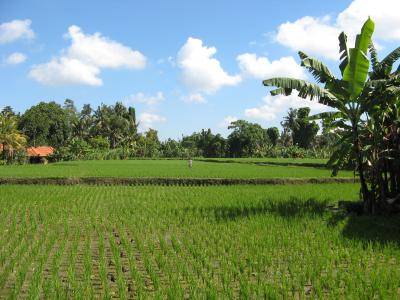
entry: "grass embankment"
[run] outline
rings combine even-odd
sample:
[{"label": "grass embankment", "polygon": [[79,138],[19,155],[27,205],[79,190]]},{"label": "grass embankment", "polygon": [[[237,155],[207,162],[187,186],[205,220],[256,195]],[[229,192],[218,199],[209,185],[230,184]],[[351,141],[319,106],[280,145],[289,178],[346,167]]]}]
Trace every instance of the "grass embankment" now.
[{"label": "grass embankment", "polygon": [[113,297],[130,298],[137,297],[181,299],[185,297],[198,298],[294,298],[305,297],[354,299],[395,298],[400,297],[396,278],[400,278],[399,219],[343,216],[326,208],[340,200],[357,200],[359,185],[341,184],[323,185],[279,186],[160,187],[32,186],[0,186],[0,297],[26,297],[37,299]]},{"label": "grass embankment", "polygon": [[[286,166],[265,164],[266,160],[262,163],[240,163],[244,160],[238,160],[239,163],[232,162],[217,162],[195,161],[192,169],[189,169],[185,160],[126,160],[122,161],[83,161],[63,162],[45,165],[2,166],[0,166],[0,177],[17,178],[59,177],[68,178],[93,177],[141,178],[152,178],[156,177],[171,178],[253,178],[325,178],[330,177],[331,171],[322,167]],[[353,173],[349,171],[343,171],[339,173],[339,177],[352,177]],[[282,161],[277,159],[276,164]]]}]

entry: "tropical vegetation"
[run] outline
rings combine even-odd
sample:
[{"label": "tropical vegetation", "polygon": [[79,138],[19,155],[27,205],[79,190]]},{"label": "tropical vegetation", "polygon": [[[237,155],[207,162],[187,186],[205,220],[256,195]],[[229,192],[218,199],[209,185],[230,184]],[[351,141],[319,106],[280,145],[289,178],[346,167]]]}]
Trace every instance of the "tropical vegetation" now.
[{"label": "tropical vegetation", "polygon": [[120,101],[111,106],[103,104],[94,110],[89,104],[85,104],[81,111],[77,110],[73,100],[66,99],[63,107],[54,102],[42,102],[29,108],[21,115],[15,113],[10,106],[3,108],[3,115],[7,118],[12,118],[13,122],[17,124],[18,130],[26,136],[27,145],[32,146],[48,145],[56,148],[56,153],[50,160],[106,159],[154,158],[223,157],[317,157],[326,158],[330,152],[329,147],[334,140],[326,140],[325,135],[318,135],[319,126],[313,121],[308,120],[309,108],[290,109],[288,115],[282,123],[283,130],[282,134],[277,127],[264,128],[259,124],[241,120],[233,121],[228,128],[232,131],[226,138],[219,134],[215,134],[209,129],[203,129],[190,135],[184,136],[179,140],[171,139],[160,141],[157,131],[150,128],[143,132],[138,132],[139,122],[137,122],[135,108],[124,106]]},{"label": "tropical vegetation", "polygon": [[0,144],[1,156],[5,159],[13,160],[14,156],[14,152],[23,149],[26,143],[26,137],[18,130],[17,125],[17,120],[16,116],[12,115],[8,110],[3,110],[0,114]]},{"label": "tropical vegetation", "polygon": [[[310,100],[314,99],[334,110],[314,116],[313,119],[323,119],[328,128],[339,137],[328,165],[332,166],[334,175],[346,164],[351,160],[360,178],[362,199],[364,203],[364,212],[369,213],[374,213],[378,210],[396,210],[400,199],[399,170],[400,163],[399,124],[400,84],[399,69],[392,73],[392,66],[400,56],[400,48],[396,49],[379,63],[377,54],[372,42],[372,36],[374,29],[374,22],[369,18],[363,26],[359,35],[357,35],[354,48],[349,48],[347,44],[347,37],[344,32],[339,35],[340,56],[341,62],[339,66],[342,77],[337,79],[325,64],[299,51],[302,66],[309,70],[318,83],[312,83],[302,80],[287,78],[276,78],[268,79],[263,82],[265,86],[274,86],[278,88],[271,91],[272,95],[290,95],[293,90],[297,90],[299,96]],[[368,60],[368,49],[372,57]]]}]

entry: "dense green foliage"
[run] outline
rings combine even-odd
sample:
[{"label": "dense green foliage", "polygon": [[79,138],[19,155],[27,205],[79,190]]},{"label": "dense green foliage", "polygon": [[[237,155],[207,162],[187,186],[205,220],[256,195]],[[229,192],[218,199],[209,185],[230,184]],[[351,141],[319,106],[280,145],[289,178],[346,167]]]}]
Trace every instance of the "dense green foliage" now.
[{"label": "dense green foliage", "polygon": [[18,118],[13,112],[11,108],[7,107],[0,113],[0,158],[11,160],[14,158],[14,152],[18,151],[24,148],[26,141],[26,137],[17,129],[18,123]]},{"label": "dense green foliage", "polygon": [[310,108],[306,107],[296,109],[290,109],[287,116],[282,124],[285,130],[287,128],[287,132],[290,132],[293,144],[298,146],[301,148],[310,148],[319,130],[319,126],[317,125],[315,121],[309,121]]},{"label": "dense green foliage", "polygon": [[223,157],[226,156],[227,146],[227,141],[219,134],[214,135],[209,128],[207,131],[203,129],[200,133],[193,133],[192,135],[183,137],[181,144],[184,149],[187,149],[189,156],[219,157]]},{"label": "dense green foliage", "polygon": [[393,228],[398,222],[380,218],[340,218],[326,208],[338,199],[356,200],[358,196],[357,185],[286,186],[174,187],[120,187],[0,186],[2,197],[0,206],[0,297],[43,299],[137,298],[203,299],[226,298],[261,299],[300,298],[393,299],[398,297],[399,260],[398,233]]},{"label": "dense green foliage", "polygon": [[[282,94],[289,95],[293,90],[297,90],[300,97],[311,99],[316,99],[321,103],[329,106],[336,111],[323,113],[314,117],[324,119],[324,124],[339,137],[329,163],[333,169],[334,175],[345,165],[353,165],[360,177],[362,198],[364,202],[364,209],[366,213],[373,213],[384,210],[400,210],[400,148],[399,127],[400,77],[399,69],[391,74],[393,65],[400,56],[399,48],[390,53],[382,62],[378,61],[377,54],[371,40],[374,29],[374,22],[369,18],[364,24],[359,35],[357,35],[354,48],[347,48],[347,36],[343,33],[339,34],[341,80],[335,77],[324,64],[302,52],[299,53],[303,66],[310,71],[318,83],[312,83],[302,80],[287,78],[273,78],[264,81],[264,85],[278,87],[270,93],[274,95]],[[368,58],[368,49],[371,55],[372,71],[370,72],[370,62]]]},{"label": "dense green foliage", "polygon": [[243,120],[238,120],[231,123],[231,124],[228,128],[234,131],[229,135],[228,139],[229,145],[229,150],[232,157],[248,157],[257,156],[258,153],[262,152],[264,147],[268,144],[269,140],[267,133],[262,127],[258,124],[251,123]]},{"label": "dense green foliage", "polygon": [[[279,129],[275,127],[264,129],[261,125],[243,120],[238,120],[231,123],[228,128],[232,131],[227,138],[213,132],[209,129],[204,129],[187,136],[183,136],[181,140],[168,139],[164,141],[159,140],[157,131],[151,128],[142,133],[137,133],[136,113],[134,107],[126,107],[118,101],[115,105],[101,105],[94,111],[89,104],[85,104],[79,113],[72,99],[66,99],[63,107],[54,102],[46,103],[42,102],[30,108],[21,116],[15,114],[10,106],[3,109],[3,114],[17,121],[18,126],[27,137],[28,145],[35,146],[47,145],[55,147],[56,153],[50,160],[120,159],[138,158],[156,158],[160,157],[173,158],[206,157],[315,157],[326,158],[330,152],[330,144],[317,135],[319,126],[313,121],[307,120],[309,108],[301,108],[297,110],[289,110],[288,116],[282,124],[284,131],[280,134]],[[287,122],[290,117],[294,117],[293,122]]]},{"label": "dense green foliage", "polygon": [[47,103],[42,102],[37,105],[32,107],[25,112],[21,117],[19,125],[20,128],[28,138],[29,143],[33,146],[46,145],[57,147],[62,146],[68,139],[71,129],[68,124],[66,111],[62,109],[59,105],[54,102]]},{"label": "dense green foliage", "polygon": [[267,133],[269,140],[273,146],[276,146],[278,142],[280,134],[279,131],[280,130],[276,127],[271,127],[267,129]]}]

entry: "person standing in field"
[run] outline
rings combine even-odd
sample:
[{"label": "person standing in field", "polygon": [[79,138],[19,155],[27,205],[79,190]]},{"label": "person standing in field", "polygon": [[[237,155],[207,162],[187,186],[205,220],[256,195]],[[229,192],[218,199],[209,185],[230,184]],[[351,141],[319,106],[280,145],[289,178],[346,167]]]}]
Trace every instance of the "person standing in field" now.
[{"label": "person standing in field", "polygon": [[193,163],[193,162],[191,158],[189,158],[188,165],[191,170]]}]

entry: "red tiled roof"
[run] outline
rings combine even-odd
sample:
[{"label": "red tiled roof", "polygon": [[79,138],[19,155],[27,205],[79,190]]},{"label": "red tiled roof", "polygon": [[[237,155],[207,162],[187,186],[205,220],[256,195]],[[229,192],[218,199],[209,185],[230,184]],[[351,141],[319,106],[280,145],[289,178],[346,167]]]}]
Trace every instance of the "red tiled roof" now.
[{"label": "red tiled roof", "polygon": [[54,152],[54,148],[47,146],[41,146],[39,147],[30,147],[26,149],[27,155],[27,156],[34,157],[46,157],[53,154]]}]

